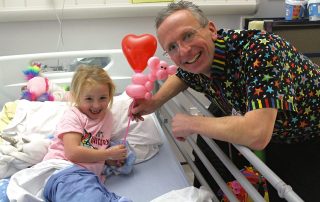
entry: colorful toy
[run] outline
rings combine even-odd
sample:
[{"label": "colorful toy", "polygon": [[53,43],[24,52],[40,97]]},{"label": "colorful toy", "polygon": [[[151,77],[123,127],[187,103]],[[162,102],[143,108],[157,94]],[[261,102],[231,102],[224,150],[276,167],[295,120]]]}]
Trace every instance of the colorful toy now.
[{"label": "colorful toy", "polygon": [[[267,182],[265,178],[257,171],[251,166],[248,166],[241,170],[240,171],[257,190],[263,197],[264,198],[266,202],[269,202],[269,196],[267,186]],[[227,183],[228,187],[232,190],[235,195],[240,202],[253,202],[253,201],[245,190],[238,181],[235,180]],[[223,196],[221,201],[224,202],[229,202],[228,197],[227,199],[226,195],[222,194]]]},{"label": "colorful toy", "polygon": [[66,91],[62,88],[51,82],[46,78],[41,76],[40,75],[41,68],[41,64],[37,63],[35,63],[30,66],[29,66],[27,70],[23,71],[23,72],[25,76],[26,80],[28,80],[27,84],[22,90],[22,92],[21,99],[25,99],[31,101],[55,101],[53,100],[60,101],[65,101],[66,99]]},{"label": "colorful toy", "polygon": [[150,69],[150,73],[147,75],[145,75],[141,73],[136,73],[136,74],[132,76],[132,82],[133,84],[128,85],[126,88],[126,93],[131,97],[135,99],[150,99],[152,96],[151,90],[152,91],[154,87],[154,82],[157,80],[162,80],[167,79],[168,76],[176,73],[177,67],[174,65],[168,65],[167,62],[160,60],[158,57],[154,56],[150,58],[149,59],[147,64]]},{"label": "colorful toy", "polygon": [[[126,57],[128,62],[135,73],[132,77],[132,84],[126,87],[126,92],[131,98],[138,99],[150,99],[152,96],[151,92],[154,87],[154,81],[159,80],[164,80],[170,75],[176,72],[177,67],[173,65],[169,66],[165,61],[161,61],[158,57],[153,56],[156,50],[157,46],[157,42],[156,38],[152,35],[148,34],[143,34],[139,36],[129,34],[124,37],[122,41],[122,48],[123,52]],[[150,72],[148,75],[144,75],[143,72],[147,66],[150,68]]]},{"label": "colorful toy", "polygon": [[[175,74],[177,67],[173,65],[169,66],[165,61],[160,61],[160,59],[156,57],[152,57],[156,51],[157,47],[157,40],[153,35],[145,34],[138,36],[130,34],[123,38],[122,43],[122,48],[123,52],[126,57],[128,62],[135,73],[132,77],[132,83],[126,87],[126,93],[133,99],[133,103],[130,106],[129,113],[135,104],[135,99],[150,99],[152,96],[151,90],[152,91],[154,87],[154,82],[158,79],[162,80],[167,78],[171,74]],[[125,145],[131,120],[133,116],[131,113],[128,121],[128,125],[124,136],[123,143]],[[142,73],[147,66],[151,67],[149,75],[145,75]]]}]

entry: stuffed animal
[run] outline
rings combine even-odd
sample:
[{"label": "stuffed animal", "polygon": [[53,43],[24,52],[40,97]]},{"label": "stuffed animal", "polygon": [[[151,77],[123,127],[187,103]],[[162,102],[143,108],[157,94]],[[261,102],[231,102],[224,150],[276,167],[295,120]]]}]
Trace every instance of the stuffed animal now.
[{"label": "stuffed animal", "polygon": [[25,99],[31,101],[67,101],[66,96],[67,92],[61,87],[49,81],[47,78],[40,76],[41,64],[37,63],[33,64],[34,65],[29,66],[27,70],[23,71],[23,72],[25,76],[28,81],[26,86],[22,89],[22,94],[21,99]]}]

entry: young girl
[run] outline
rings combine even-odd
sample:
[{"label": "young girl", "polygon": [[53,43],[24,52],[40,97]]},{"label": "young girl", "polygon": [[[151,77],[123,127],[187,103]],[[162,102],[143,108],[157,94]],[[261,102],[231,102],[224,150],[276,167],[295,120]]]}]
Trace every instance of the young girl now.
[{"label": "young girl", "polygon": [[111,79],[103,68],[98,66],[80,66],[74,75],[71,84],[70,97],[72,105],[66,108],[63,116],[57,125],[54,138],[43,161],[29,168],[23,169],[11,176],[7,189],[8,201],[65,201],[74,202],[88,201],[103,202],[107,201],[114,202],[132,202],[131,200],[108,191],[104,183],[104,177],[103,172],[106,164],[119,165],[123,164],[127,156],[127,150],[125,145],[120,145],[110,146],[113,117],[109,108],[111,107],[115,90],[115,87]]},{"label": "young girl", "polygon": [[[100,194],[104,195],[106,190],[102,184],[104,180],[102,173],[106,162],[113,165],[116,163],[123,163],[127,155],[127,150],[125,145],[110,146],[112,123],[112,117],[109,108],[111,107],[115,90],[115,87],[111,79],[103,68],[96,66],[81,66],[74,74],[71,84],[70,93],[72,105],[65,113],[61,121],[57,126],[55,136],[53,141],[49,148],[48,153],[43,160],[54,159],[63,159],[78,165],[91,171],[99,177],[101,187],[99,193],[87,193],[95,196],[91,197],[96,197]],[[58,178],[53,180],[51,176],[44,191],[44,196],[51,198],[52,187],[58,188],[54,183]],[[69,171],[65,171],[67,175],[76,171],[74,169]],[[114,199],[121,199],[112,193]],[[84,187],[89,186],[88,183],[83,183]],[[67,193],[75,192],[73,188]],[[92,200],[96,201],[98,198],[89,198]],[[58,190],[65,191],[66,186],[64,189],[59,188]],[[79,180],[76,180],[78,184],[74,186],[79,186]],[[83,172],[79,175],[83,178]],[[127,201],[122,197],[121,201]],[[64,172],[59,171],[59,175]],[[86,193],[81,193],[85,195]]]},{"label": "young girl", "polygon": [[74,106],[66,111],[56,130],[55,138],[49,148],[48,154],[44,158],[45,160],[54,158],[65,159],[84,167],[93,172],[100,177],[106,161],[111,164],[114,161],[124,161],[127,154],[127,150],[124,145],[118,145],[109,147],[111,137],[112,123],[112,117],[109,108],[111,107],[115,90],[115,87],[111,79],[103,68],[96,66],[81,66],[76,72],[72,79],[70,91],[71,99]]}]

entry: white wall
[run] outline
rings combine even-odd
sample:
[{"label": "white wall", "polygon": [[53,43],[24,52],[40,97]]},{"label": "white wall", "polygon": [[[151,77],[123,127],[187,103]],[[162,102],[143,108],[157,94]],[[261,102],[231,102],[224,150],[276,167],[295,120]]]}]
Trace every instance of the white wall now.
[{"label": "white wall", "polygon": [[255,17],[284,17],[285,15],[285,5],[284,7],[285,0],[260,0],[260,3],[256,15],[255,13]]},{"label": "white wall", "polygon": [[[152,17],[144,18],[112,18],[100,19],[78,20],[62,20],[62,33],[64,45],[61,42],[58,50],[57,45],[59,40],[60,26],[58,21],[17,22],[0,23],[0,55],[24,54],[29,53],[60,51],[90,49],[110,49],[121,48],[121,40],[125,35],[130,33],[139,35],[145,33],[155,34],[154,24],[154,20]],[[219,26],[225,25],[229,28],[238,28],[239,24],[239,16],[217,16],[214,18]]]},{"label": "white wall", "polygon": [[[60,25],[58,20],[52,21],[22,22],[0,22],[0,55],[24,54],[29,53],[60,51],[90,49],[108,49],[121,48],[121,41],[124,36],[129,33],[138,34],[148,33],[155,34],[154,23],[154,17],[140,17],[136,18],[108,18],[100,19],[78,20],[62,20],[62,33],[64,45],[60,44],[59,48],[57,48],[60,30]],[[284,0],[261,0],[255,17],[279,17],[284,16]],[[224,15],[214,16],[209,18],[214,20],[218,28],[240,29],[240,15]],[[160,49],[157,54],[160,54]]]},{"label": "white wall", "polygon": [[[78,20],[62,20],[62,33],[64,46],[60,43],[59,49],[57,46],[60,30],[60,25],[58,20],[52,21],[22,22],[0,22],[0,55],[6,55],[45,52],[68,50],[95,49],[106,49],[121,48],[121,41],[124,36],[129,33],[138,34],[146,33],[155,34],[154,23],[154,17],[140,17],[136,18],[108,18],[100,19]],[[255,17],[280,17],[284,15],[284,0],[261,0]],[[218,28],[240,29],[240,15],[224,15],[214,16],[214,12],[210,18],[216,22]]]},{"label": "white wall", "polygon": [[[107,19],[73,20],[62,20],[62,33],[64,45],[63,47],[61,42],[59,51],[66,50],[100,49],[107,49],[120,48],[122,37],[129,33],[133,33],[137,34],[142,33],[149,32],[151,25],[150,20],[146,18],[124,19],[126,18],[112,19],[107,18]],[[27,53],[48,52],[57,51],[57,45],[59,37],[60,29],[58,21],[40,21],[36,22],[20,22],[0,23],[1,28],[0,37],[0,55],[20,54]]]}]

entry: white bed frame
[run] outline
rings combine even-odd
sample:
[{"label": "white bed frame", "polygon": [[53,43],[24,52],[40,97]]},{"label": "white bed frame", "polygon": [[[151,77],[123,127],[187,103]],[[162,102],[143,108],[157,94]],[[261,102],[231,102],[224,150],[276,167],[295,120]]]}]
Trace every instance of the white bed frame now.
[{"label": "white bed frame", "polygon": [[[192,160],[193,156],[184,148],[190,147],[198,156],[210,174],[217,183],[221,189],[226,195],[230,201],[239,201],[229,189],[226,183],[207,158],[199,148],[195,141],[195,136],[189,136],[184,143],[173,138],[172,139],[192,169],[194,174],[203,186],[209,187],[208,183],[201,174]],[[192,103],[193,111],[197,111],[199,115],[212,116],[212,115],[193,93],[193,92],[188,89],[172,99],[157,112],[157,117],[165,131],[169,134],[171,134],[170,121],[176,112],[191,114],[192,113],[181,100],[188,100]],[[288,185],[275,174],[271,169],[266,166],[262,160],[248,148],[240,145],[233,144],[234,147],[259,171],[274,188],[278,191],[279,197],[291,202],[301,202],[303,201],[294,191],[290,185]],[[230,172],[246,191],[255,202],[261,202],[266,201],[239,170],[243,168],[237,168],[229,158],[212,139],[202,136],[202,137],[209,146],[212,151],[216,154]],[[160,81],[158,88],[163,84]],[[168,135],[168,137],[173,137],[172,135]],[[179,99],[177,97],[180,96]]]},{"label": "white bed frame", "polygon": [[[80,58],[97,57],[108,57],[111,59],[109,64],[104,68],[111,76],[116,85],[116,94],[122,93],[127,85],[131,83],[131,77],[134,73],[128,64],[124,55],[123,54],[121,49],[114,49],[110,50],[93,50],[77,51],[59,52],[43,53],[19,55],[4,56],[0,57],[0,97],[1,95],[0,106],[2,106],[6,102],[18,99],[21,93],[21,87],[27,83],[24,77],[23,70],[26,70],[28,66],[35,62],[44,61],[51,64],[53,63],[57,65],[65,65],[69,63],[74,59]],[[43,76],[47,77],[51,81],[57,84],[70,84],[73,72],[54,72],[50,73],[43,73]]]}]

